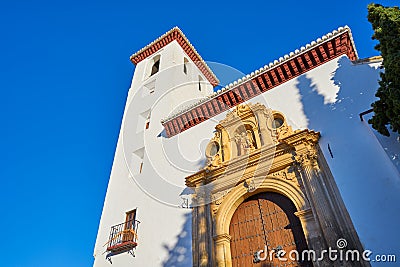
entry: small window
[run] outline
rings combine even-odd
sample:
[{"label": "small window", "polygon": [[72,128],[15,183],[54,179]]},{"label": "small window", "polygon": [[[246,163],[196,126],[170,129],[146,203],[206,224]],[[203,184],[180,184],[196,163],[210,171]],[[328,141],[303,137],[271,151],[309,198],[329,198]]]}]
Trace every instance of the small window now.
[{"label": "small window", "polygon": [[151,114],[151,110],[149,109],[139,114],[139,115],[137,118],[137,126],[136,133],[138,133],[142,132],[146,129],[148,129],[150,122]]},{"label": "small window", "polygon": [[145,129],[149,129],[150,121],[150,117],[151,113],[149,112],[145,122]]},{"label": "small window", "polygon": [[155,74],[159,71],[160,63],[160,57],[159,55],[153,58],[153,64],[152,64],[150,76],[154,75]]},{"label": "small window", "polygon": [[188,66],[189,60],[188,62],[187,58],[184,58],[184,59],[183,71],[186,75],[188,71]]},{"label": "small window", "polygon": [[142,95],[142,97],[145,97],[154,93],[155,91],[155,83],[156,83],[155,79],[152,79],[152,80],[143,86]]},{"label": "small window", "polygon": [[281,127],[284,123],[284,119],[280,114],[276,113],[273,116],[272,127],[273,129],[277,129]]},{"label": "small window", "polygon": [[143,166],[143,162],[141,162],[140,165],[139,169],[139,173],[142,173]]},{"label": "small window", "polygon": [[[132,153],[132,157],[130,165],[130,169],[132,170],[132,175],[134,176],[139,175],[143,172],[144,154],[145,154],[144,147],[141,148],[137,150]],[[143,123],[142,125],[142,131],[143,129]]]},{"label": "small window", "polygon": [[274,125],[272,125],[274,129],[276,129],[282,126],[283,124],[283,119],[279,117],[275,118],[274,117],[273,124]]}]

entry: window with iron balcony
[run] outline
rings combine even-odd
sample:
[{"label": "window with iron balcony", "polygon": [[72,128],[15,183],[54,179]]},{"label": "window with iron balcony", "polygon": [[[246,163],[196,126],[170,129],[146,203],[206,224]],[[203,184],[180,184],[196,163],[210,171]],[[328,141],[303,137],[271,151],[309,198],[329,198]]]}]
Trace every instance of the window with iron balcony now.
[{"label": "window with iron balcony", "polygon": [[109,239],[107,243],[107,251],[116,254],[126,252],[136,248],[138,239],[137,233],[139,222],[136,218],[136,209],[126,212],[126,217],[125,222],[115,225],[111,227]]}]

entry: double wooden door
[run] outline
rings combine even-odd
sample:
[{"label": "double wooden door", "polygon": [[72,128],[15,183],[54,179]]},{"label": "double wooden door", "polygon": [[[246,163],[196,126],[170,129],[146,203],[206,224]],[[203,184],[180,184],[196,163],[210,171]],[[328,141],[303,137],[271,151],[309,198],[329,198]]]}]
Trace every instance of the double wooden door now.
[{"label": "double wooden door", "polygon": [[[291,266],[313,266],[308,262],[299,263],[299,261],[290,259],[289,256],[290,251],[295,250],[300,254],[307,247],[303,231],[299,219],[293,214],[296,210],[294,205],[288,198],[276,193],[269,192],[256,195],[243,202],[237,209],[234,214],[230,224],[232,266],[237,267],[245,267],[250,266],[254,267]],[[282,257],[288,260],[280,258],[279,250],[284,250],[286,254]],[[260,257],[254,255],[261,250]],[[292,259],[296,255],[292,253]]]}]

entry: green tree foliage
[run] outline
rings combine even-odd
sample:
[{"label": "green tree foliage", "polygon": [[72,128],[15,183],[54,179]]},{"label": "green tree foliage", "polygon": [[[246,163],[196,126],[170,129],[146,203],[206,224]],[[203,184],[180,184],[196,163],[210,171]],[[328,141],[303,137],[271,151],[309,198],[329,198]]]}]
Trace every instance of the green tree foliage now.
[{"label": "green tree foliage", "polygon": [[385,71],[381,73],[381,79],[379,82],[380,87],[378,89],[376,95],[379,99],[372,104],[374,115],[368,122],[379,132],[384,135],[389,136],[388,125],[395,132],[400,133],[400,11],[398,7],[387,7],[377,4],[370,4],[368,7],[368,20],[372,25],[374,32],[372,38],[378,40],[379,44],[375,46],[376,50],[380,51],[383,58],[383,67]]}]

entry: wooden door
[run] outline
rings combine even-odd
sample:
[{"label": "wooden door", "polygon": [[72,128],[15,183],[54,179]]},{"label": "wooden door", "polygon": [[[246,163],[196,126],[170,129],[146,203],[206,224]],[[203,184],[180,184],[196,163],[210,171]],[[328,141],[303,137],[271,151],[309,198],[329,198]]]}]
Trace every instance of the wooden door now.
[{"label": "wooden door", "polygon": [[[237,209],[234,214],[230,224],[232,266],[237,267],[245,267],[250,266],[254,267],[291,266],[312,266],[311,263],[305,262],[300,264],[298,261],[289,259],[289,251],[296,250],[300,253],[307,248],[305,239],[299,219],[294,215],[295,207],[289,199],[279,194],[269,192],[256,195],[243,202]],[[285,257],[288,261],[281,261],[275,253],[270,253],[273,249],[277,250],[282,249],[286,252]],[[260,250],[264,250],[266,245],[268,250],[261,254],[262,258],[267,253],[266,259],[258,262],[255,261],[254,254]]]},{"label": "wooden door", "polygon": [[124,227],[123,240],[121,241],[125,242],[134,241],[135,239],[135,229],[136,209],[133,210],[128,212],[126,212],[126,218]]}]

